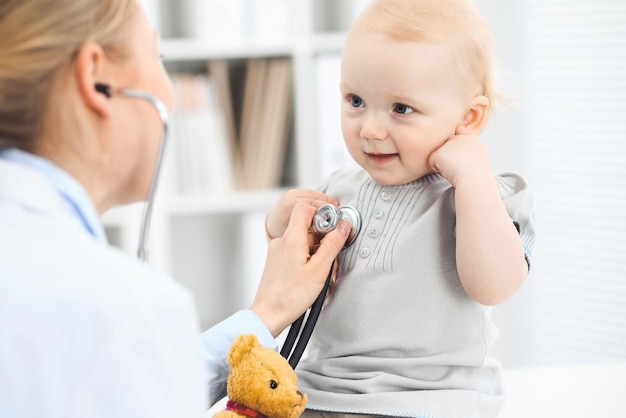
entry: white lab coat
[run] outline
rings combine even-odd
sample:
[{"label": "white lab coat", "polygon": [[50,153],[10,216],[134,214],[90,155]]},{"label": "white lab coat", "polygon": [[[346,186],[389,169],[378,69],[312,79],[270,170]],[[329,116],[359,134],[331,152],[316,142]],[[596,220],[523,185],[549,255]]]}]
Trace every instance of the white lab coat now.
[{"label": "white lab coat", "polygon": [[[59,170],[51,172],[71,187],[58,188],[58,178],[52,182],[47,173],[0,157],[0,418],[87,417],[127,418],[154,417],[202,417],[207,409],[208,384],[217,379],[220,392],[227,373],[223,359],[231,337],[225,337],[220,352],[214,353],[209,342],[199,343],[197,318],[191,295],[174,281],[107,245],[95,212],[84,190],[68,176]],[[210,371],[215,366],[220,373]]]}]

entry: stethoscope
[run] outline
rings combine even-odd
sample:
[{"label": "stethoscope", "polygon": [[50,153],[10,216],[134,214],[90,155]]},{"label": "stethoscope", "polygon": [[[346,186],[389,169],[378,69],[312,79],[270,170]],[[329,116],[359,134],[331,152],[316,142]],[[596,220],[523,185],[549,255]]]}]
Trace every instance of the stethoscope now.
[{"label": "stethoscope", "polygon": [[[157,112],[163,126],[156,163],[154,168],[147,200],[141,223],[137,256],[139,260],[146,262],[148,257],[147,243],[153,206],[168,136],[168,112],[166,106],[158,99],[145,91],[134,89],[127,89],[113,90],[111,86],[101,83],[95,83],[95,90],[110,98],[115,94],[125,97],[136,98],[144,100],[151,104]],[[308,312],[304,313],[291,325],[281,351],[281,355],[286,358],[291,366],[295,369],[307,345],[321,311],[326,294],[330,285],[335,263],[333,262],[323,288]],[[350,206],[342,206],[338,207],[328,204],[318,208],[312,222],[312,229],[320,239],[329,232],[335,229],[340,220],[347,219],[351,225],[351,230],[343,249],[349,247],[356,239],[361,229],[362,220],[358,210]]]},{"label": "stethoscope", "polygon": [[168,135],[168,122],[169,120],[167,108],[161,101],[152,95],[144,91],[135,89],[126,89],[114,90],[108,85],[101,83],[95,83],[95,89],[110,99],[115,93],[125,97],[142,99],[147,101],[155,108],[162,123],[162,130],[157,159],[154,169],[150,185],[147,201],[144,210],[140,227],[139,240],[137,254],[137,258],[143,262],[147,261],[148,256],[147,245],[154,200],[159,181],[160,173],[165,151]]},{"label": "stethoscope", "polygon": [[[333,262],[327,277],[323,288],[310,309],[307,316],[307,312],[303,313],[290,327],[281,351],[281,355],[286,358],[293,369],[295,369],[304,352],[320,314],[330,283],[334,268],[335,262]],[[348,248],[356,239],[361,229],[362,221],[360,214],[354,207],[348,206],[335,207],[329,203],[318,208],[312,222],[312,229],[320,239],[329,232],[335,229],[340,220],[347,219],[351,225],[351,230],[342,250]],[[306,316],[306,324],[304,322]]]}]

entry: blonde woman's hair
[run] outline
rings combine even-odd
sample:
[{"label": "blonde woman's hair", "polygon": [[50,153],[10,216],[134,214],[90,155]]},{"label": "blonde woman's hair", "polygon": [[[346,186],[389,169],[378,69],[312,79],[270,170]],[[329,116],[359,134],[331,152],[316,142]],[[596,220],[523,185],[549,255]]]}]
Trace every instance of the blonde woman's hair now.
[{"label": "blonde woman's hair", "polygon": [[42,132],[46,109],[51,102],[50,92],[57,73],[72,62],[74,55],[85,42],[93,41],[101,44],[106,53],[124,55],[121,28],[129,20],[136,0],[0,0],[0,148],[15,147],[31,151]]},{"label": "blonde woman's hair", "polygon": [[455,62],[463,81],[474,83],[482,88],[481,94],[493,102],[497,95],[494,84],[494,66],[490,28],[474,5],[471,0],[372,0],[372,2],[357,19],[352,29],[357,34],[362,31],[381,33],[399,41],[410,41],[440,43],[450,48]]}]

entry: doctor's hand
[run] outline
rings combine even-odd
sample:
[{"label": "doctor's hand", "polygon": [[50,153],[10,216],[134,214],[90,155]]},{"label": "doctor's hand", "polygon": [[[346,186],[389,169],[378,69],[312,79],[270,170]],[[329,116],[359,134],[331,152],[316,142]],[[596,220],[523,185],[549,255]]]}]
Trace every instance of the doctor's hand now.
[{"label": "doctor's hand", "polygon": [[296,202],[289,219],[289,223],[281,237],[273,239],[268,243],[268,253],[265,266],[255,298],[249,309],[257,314],[264,322],[275,338],[312,305],[322,289],[333,261],[341,250],[351,229],[349,221],[342,220],[337,228],[324,236],[315,254],[310,255],[308,243],[308,232],[317,207]]},{"label": "doctor's hand", "polygon": [[282,237],[288,225],[289,219],[296,204],[303,203],[318,208],[325,204],[331,204],[338,206],[339,202],[335,199],[320,192],[314,190],[304,189],[292,189],[285,192],[278,200],[270,210],[266,218],[266,232],[269,239]]}]

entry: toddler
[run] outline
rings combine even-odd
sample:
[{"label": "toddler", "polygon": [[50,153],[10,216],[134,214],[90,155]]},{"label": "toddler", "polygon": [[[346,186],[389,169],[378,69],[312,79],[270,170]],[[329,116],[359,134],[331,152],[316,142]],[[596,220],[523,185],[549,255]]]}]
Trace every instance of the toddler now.
[{"label": "toddler", "polygon": [[506,300],[522,285],[528,273],[534,237],[533,200],[526,183],[518,174],[492,174],[489,156],[478,135],[488,119],[494,98],[490,30],[470,0],[374,0],[358,17],[349,32],[342,55],[340,91],[342,131],[347,150],[361,168],[340,169],[324,182],[319,191],[291,190],[280,199],[268,214],[266,227],[270,237],[282,236],[293,205],[298,201],[317,206],[327,203],[355,206],[363,216],[363,228],[353,245],[341,253],[336,277],[305,356],[297,369],[300,386],[310,399],[304,416],[496,417],[503,402],[500,364],[488,355],[498,333],[490,318],[490,307]]}]

